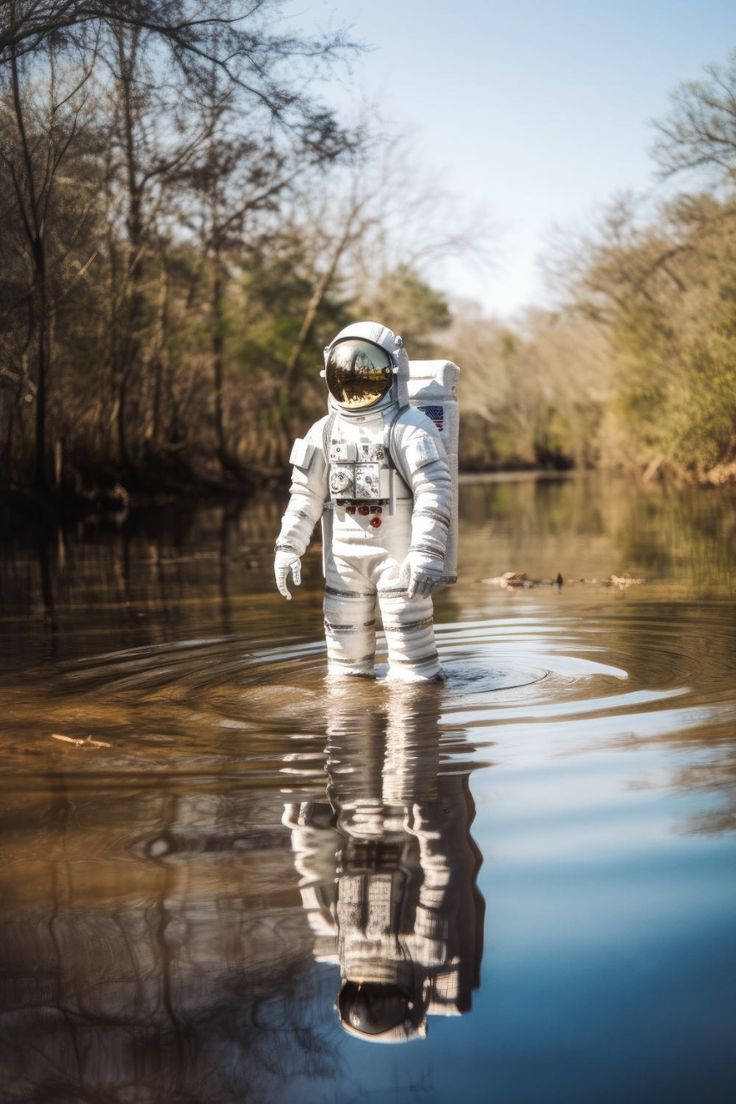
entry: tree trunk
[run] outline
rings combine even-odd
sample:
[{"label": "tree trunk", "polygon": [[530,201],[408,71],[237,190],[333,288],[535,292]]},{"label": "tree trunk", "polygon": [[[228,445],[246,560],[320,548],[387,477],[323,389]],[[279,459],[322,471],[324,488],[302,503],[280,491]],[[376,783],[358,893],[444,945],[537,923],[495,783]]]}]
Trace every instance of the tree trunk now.
[{"label": "tree trunk", "polygon": [[125,331],[121,345],[121,362],[119,366],[117,416],[118,453],[123,469],[130,466],[131,452],[128,428],[128,407],[129,399],[141,377],[141,344],[140,337],[144,310],[143,277],[144,272],[143,257],[144,235],[143,212],[143,191],[139,177],[138,160],[136,150],[136,123],[133,99],[133,72],[136,64],[137,36],[135,31],[128,51],[122,30],[118,37],[119,79],[123,112],[123,135],[128,203],[126,222],[128,256],[126,304],[123,313]]},{"label": "tree trunk", "polygon": [[27,207],[21,192],[17,187],[17,198],[23,214],[33,268],[33,282],[29,303],[32,327],[36,332],[36,393],[34,482],[39,490],[46,491],[48,484],[46,453],[46,415],[48,372],[50,352],[49,331],[49,312],[44,222],[40,214],[34,166],[26,128],[20,85],[19,72],[16,53],[11,51],[11,75],[13,102],[26,177]]},{"label": "tree trunk", "polygon": [[151,365],[153,376],[152,422],[151,436],[154,447],[158,449],[162,436],[162,413],[164,386],[164,374],[169,323],[169,274],[165,259],[160,257],[161,264],[159,282],[159,296],[156,343],[156,354]]},{"label": "tree trunk", "polygon": [[211,302],[212,337],[211,342],[212,356],[214,412],[214,419],[218,459],[224,471],[230,467],[225,435],[223,390],[224,374],[224,294],[225,273],[220,251],[215,249]]},{"label": "tree trunk", "polygon": [[325,270],[317,282],[308,303],[296,342],[291,352],[286,365],[283,377],[284,388],[291,384],[310,333],[325,296],[334,278],[340,258],[350,239],[350,219],[343,234],[336,243]]}]

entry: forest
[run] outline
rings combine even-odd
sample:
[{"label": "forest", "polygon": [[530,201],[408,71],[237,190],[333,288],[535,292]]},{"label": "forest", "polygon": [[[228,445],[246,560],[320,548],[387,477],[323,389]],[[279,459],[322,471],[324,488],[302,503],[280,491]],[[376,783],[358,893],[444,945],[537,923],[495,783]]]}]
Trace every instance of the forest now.
[{"label": "forest", "polygon": [[672,93],[670,113],[654,124],[653,168],[668,185],[647,196],[617,195],[584,233],[563,232],[545,260],[555,306],[530,310],[512,322],[490,316],[433,280],[437,260],[464,255],[486,263],[494,236],[482,214],[468,220],[411,154],[410,141],[368,114],[347,123],[330,103],[331,81],[346,81],[363,48],[340,31],[310,38],[284,22],[278,0],[252,0],[246,9],[231,0],[4,0],[0,8],[0,456],[0,494],[65,497],[91,501],[132,495],[242,493],[284,472],[292,438],[323,409],[322,348],[340,327],[359,317],[378,317],[400,331],[412,356],[450,358],[462,366],[461,466],[467,469],[625,467],[645,477],[720,483],[736,478],[736,55]]}]

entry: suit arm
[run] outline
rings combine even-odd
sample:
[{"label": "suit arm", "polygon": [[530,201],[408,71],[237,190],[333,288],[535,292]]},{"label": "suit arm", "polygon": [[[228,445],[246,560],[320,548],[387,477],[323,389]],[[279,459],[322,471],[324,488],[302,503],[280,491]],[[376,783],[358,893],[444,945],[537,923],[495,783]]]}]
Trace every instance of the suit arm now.
[{"label": "suit arm", "polygon": [[301,557],[307,548],[315,525],[322,515],[327,494],[327,467],[323,449],[322,430],[326,419],[322,419],[311,427],[305,437],[295,442],[290,458],[293,465],[289,501],[283,517],[280,531],[276,543],[277,550],[290,551]]}]

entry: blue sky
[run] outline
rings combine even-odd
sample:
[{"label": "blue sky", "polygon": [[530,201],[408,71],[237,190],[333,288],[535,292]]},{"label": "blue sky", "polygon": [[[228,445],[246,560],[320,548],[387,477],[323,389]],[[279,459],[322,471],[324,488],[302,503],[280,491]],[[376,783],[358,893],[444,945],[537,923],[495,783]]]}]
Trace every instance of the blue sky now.
[{"label": "blue sky", "polygon": [[654,184],[654,167],[648,152],[654,136],[649,121],[667,111],[668,93],[681,81],[697,79],[708,62],[723,62],[736,45],[736,3],[723,0],[602,0],[518,0],[511,2],[467,0],[297,0],[288,6],[302,29],[348,27],[353,38],[369,47],[330,93],[345,112],[365,99],[377,103],[383,117],[412,135],[412,144],[422,164],[458,196],[459,214],[482,203],[497,229],[494,269],[482,273],[461,262],[451,263],[435,275],[446,290],[478,299],[492,313],[508,313],[544,299],[544,284],[536,262],[554,225],[584,225],[596,207],[620,189],[646,190]]}]

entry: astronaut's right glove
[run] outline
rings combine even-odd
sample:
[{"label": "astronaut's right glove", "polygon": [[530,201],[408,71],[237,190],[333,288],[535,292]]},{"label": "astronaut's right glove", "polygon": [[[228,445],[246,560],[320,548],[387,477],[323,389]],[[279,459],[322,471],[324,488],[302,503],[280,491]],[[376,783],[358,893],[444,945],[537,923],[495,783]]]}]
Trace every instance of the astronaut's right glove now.
[{"label": "astronaut's right glove", "polygon": [[287,586],[287,579],[290,571],[295,585],[301,585],[301,563],[300,558],[295,552],[277,549],[274,562],[274,571],[277,588],[282,596],[291,601],[292,596]]},{"label": "astronaut's right glove", "polygon": [[410,599],[416,594],[420,596],[428,596],[442,585],[442,579],[444,572],[444,560],[414,550],[410,550],[403,562],[400,569],[400,580],[403,585],[407,585],[407,594]]}]

